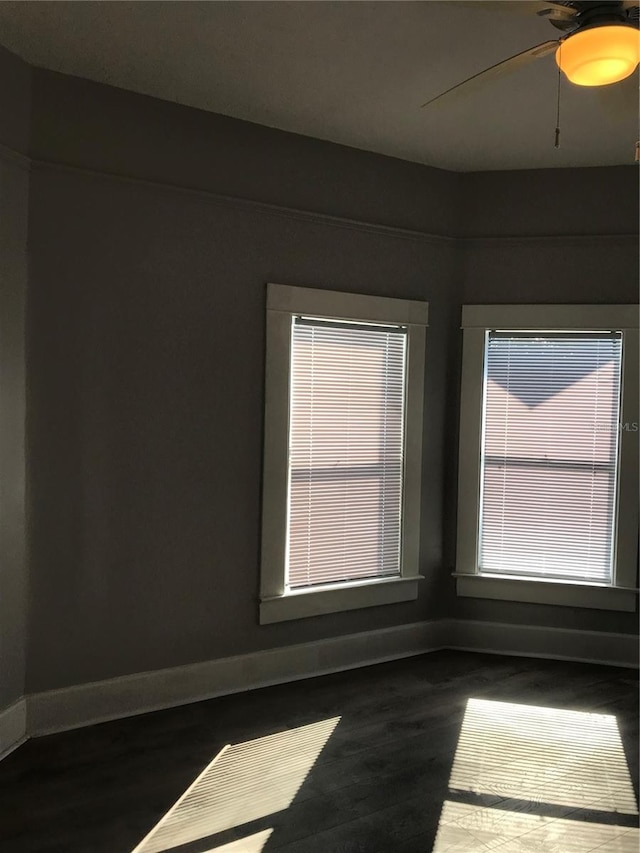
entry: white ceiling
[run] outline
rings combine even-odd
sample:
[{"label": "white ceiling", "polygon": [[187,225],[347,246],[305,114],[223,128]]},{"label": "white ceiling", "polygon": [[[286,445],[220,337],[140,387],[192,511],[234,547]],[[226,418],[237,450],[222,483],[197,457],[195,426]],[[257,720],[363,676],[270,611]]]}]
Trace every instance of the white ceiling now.
[{"label": "white ceiling", "polygon": [[420,110],[420,104],[463,79],[515,53],[560,35],[546,19],[511,8],[514,4],[443,2],[218,2],[0,2],[0,43],[32,64],[273,127],[414,161],[458,171],[632,164],[638,131],[638,77],[599,90],[576,87],[565,81],[562,87],[561,148],[555,149],[557,67],[552,54],[453,102]]}]

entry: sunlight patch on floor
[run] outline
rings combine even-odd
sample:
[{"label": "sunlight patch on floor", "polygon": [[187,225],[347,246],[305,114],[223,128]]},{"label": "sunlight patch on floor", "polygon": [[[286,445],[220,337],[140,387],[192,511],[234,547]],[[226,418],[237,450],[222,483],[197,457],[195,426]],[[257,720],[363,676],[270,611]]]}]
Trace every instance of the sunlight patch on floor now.
[{"label": "sunlight patch on floor", "polygon": [[209,847],[205,850],[200,853],[262,853],[264,846],[273,832],[272,828],[219,846]]},{"label": "sunlight patch on floor", "polygon": [[638,814],[636,799],[616,721],[614,716],[474,699],[469,699],[449,782],[450,789],[544,803],[634,815]]},{"label": "sunlight patch on floor", "polygon": [[503,853],[534,853],[539,850],[548,853],[589,853],[601,847],[601,853],[637,853],[640,848],[640,831],[636,828],[562,818],[557,818],[504,809],[490,808],[451,801],[445,801],[434,846],[433,853],[483,853],[496,849]]},{"label": "sunlight patch on floor", "polygon": [[[225,747],[205,769],[139,845],[132,853],[162,853],[178,846],[210,837],[286,809],[292,802],[340,719],[335,717],[294,729],[284,731],[255,740]],[[208,846],[206,853],[260,853],[271,829],[253,836],[240,839],[226,839],[218,846]]]}]

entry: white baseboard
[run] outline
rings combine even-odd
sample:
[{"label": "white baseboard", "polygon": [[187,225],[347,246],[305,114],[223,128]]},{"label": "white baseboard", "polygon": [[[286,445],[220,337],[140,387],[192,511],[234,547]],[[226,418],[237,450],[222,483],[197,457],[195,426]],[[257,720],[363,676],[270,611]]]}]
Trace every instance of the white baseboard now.
[{"label": "white baseboard", "polygon": [[411,624],[262,651],[168,669],[142,673],[30,695],[27,699],[27,731],[29,736],[37,736],[190,703],[210,698],[421,654],[443,648],[468,651],[575,661],[629,667],[638,667],[638,639],[631,635],[475,621],[446,619]]},{"label": "white baseboard", "polygon": [[442,648],[446,623],[440,620],[411,624],[274,649],[168,669],[142,673],[30,695],[28,699],[28,731],[32,737],[176,706],[214,697],[316,676],[420,654]]},{"label": "white baseboard", "polygon": [[633,635],[582,630],[465,620],[451,620],[448,648],[466,651],[573,661],[631,668],[637,668],[639,659],[638,637]]},{"label": "white baseboard", "polygon": [[27,738],[27,704],[25,698],[23,697],[0,712],[0,760],[25,742]]}]

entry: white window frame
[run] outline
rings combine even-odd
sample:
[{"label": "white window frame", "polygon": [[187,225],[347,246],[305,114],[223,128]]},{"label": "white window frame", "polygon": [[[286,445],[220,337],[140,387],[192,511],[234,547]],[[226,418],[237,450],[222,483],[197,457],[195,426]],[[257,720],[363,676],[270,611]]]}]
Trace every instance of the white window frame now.
[{"label": "white window frame", "polygon": [[[264,454],[263,475],[261,571],[259,620],[264,624],[380,605],[409,601],[417,598],[419,580],[420,506],[423,430],[424,369],[428,304],[420,301],[380,297],[269,283],[267,287]],[[291,325],[293,317],[300,314],[326,319],[403,325],[407,328],[405,439],[400,575],[392,578],[377,578],[287,591],[285,578],[287,521]]]},{"label": "white window frame", "polygon": [[[638,309],[635,305],[471,305],[462,309],[463,346],[459,446],[456,581],[457,595],[464,597],[559,605],[608,610],[635,611],[637,595],[638,519]],[[618,482],[614,569],[611,583],[539,579],[528,576],[508,577],[478,571],[483,393],[486,333],[492,330],[517,331],[619,331],[623,333],[621,424],[628,427],[620,430]]]}]

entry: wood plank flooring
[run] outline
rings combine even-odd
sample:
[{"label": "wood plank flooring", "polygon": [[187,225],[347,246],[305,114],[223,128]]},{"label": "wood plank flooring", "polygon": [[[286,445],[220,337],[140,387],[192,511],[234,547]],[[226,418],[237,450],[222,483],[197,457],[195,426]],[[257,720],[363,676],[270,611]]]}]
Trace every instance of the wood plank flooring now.
[{"label": "wood plank flooring", "polygon": [[606,667],[455,652],[438,653],[226,697],[30,741],[0,764],[0,851],[11,853],[177,853],[485,853],[637,853],[640,847],[638,824],[638,673]]}]

